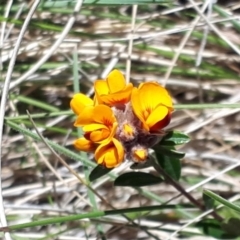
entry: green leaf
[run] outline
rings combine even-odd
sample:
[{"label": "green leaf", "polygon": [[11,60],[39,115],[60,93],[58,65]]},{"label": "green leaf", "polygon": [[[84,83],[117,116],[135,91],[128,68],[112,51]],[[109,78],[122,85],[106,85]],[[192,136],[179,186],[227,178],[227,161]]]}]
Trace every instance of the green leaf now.
[{"label": "green leaf", "polygon": [[151,185],[157,184],[163,182],[163,180],[159,177],[157,177],[151,174],[142,172],[128,172],[121,175],[114,181],[114,185],[117,186],[122,186],[139,187]]},{"label": "green leaf", "polygon": [[112,170],[114,169],[112,168],[107,168],[101,165],[97,165],[91,172],[89,176],[89,181],[91,181],[91,182],[103,176],[108,173]]},{"label": "green leaf", "polygon": [[[181,163],[179,158],[173,158],[159,152],[160,151],[155,151],[157,162],[168,175],[175,180],[179,180],[181,176]],[[156,170],[158,171],[157,167]]]},{"label": "green leaf", "polygon": [[168,132],[166,136],[164,136],[160,143],[162,144],[160,145],[179,145],[184,144],[190,141],[190,138],[185,134],[181,132],[177,131],[172,131]]},{"label": "green leaf", "polygon": [[217,201],[221,203],[225,206],[230,208],[240,213],[240,206],[237,205],[232,203],[216,194],[209,190],[204,189],[203,192],[205,194]]}]

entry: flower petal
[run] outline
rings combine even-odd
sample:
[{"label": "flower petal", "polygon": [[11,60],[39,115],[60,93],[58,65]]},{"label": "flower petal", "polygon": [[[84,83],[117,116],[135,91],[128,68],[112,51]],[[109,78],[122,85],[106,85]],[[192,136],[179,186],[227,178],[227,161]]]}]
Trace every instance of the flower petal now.
[{"label": "flower petal", "polygon": [[117,92],[111,94],[103,95],[99,97],[102,102],[111,106],[113,106],[119,104],[124,104],[128,102],[129,102],[131,95],[133,87],[132,83],[129,83],[126,87],[126,88],[121,91]]},{"label": "flower petal", "polygon": [[105,105],[101,104],[96,106],[95,106],[93,114],[93,120],[97,123],[101,123],[107,126],[112,126],[113,122],[117,121],[113,113],[111,108]]},{"label": "flower petal", "polygon": [[71,99],[70,106],[72,110],[73,110],[76,115],[79,115],[83,110],[86,106],[93,106],[93,100],[87,96],[81,93],[79,93],[74,95],[72,101]]},{"label": "flower petal", "polygon": [[167,126],[170,122],[171,118],[171,113],[168,113],[168,114],[165,118],[158,122],[153,126],[151,128],[151,132],[156,132],[160,133],[162,132],[158,130],[160,130]]},{"label": "flower petal", "polygon": [[112,71],[111,71],[107,77],[107,79],[106,80],[109,88],[109,92],[111,93],[115,93],[122,90],[126,86],[126,82],[124,77],[122,73],[118,70],[116,69]]},{"label": "flower petal", "polygon": [[160,105],[152,111],[146,121],[146,123],[151,130],[151,127],[155,125],[157,123],[164,119],[168,114],[169,113],[169,109],[167,107]]},{"label": "flower petal", "polygon": [[75,127],[79,127],[89,124],[93,123],[94,109],[96,107],[92,106],[88,106],[86,107],[82,110],[80,114],[76,120],[74,124]]},{"label": "flower petal", "polygon": [[100,96],[101,95],[109,94],[109,88],[107,82],[103,80],[96,80],[94,83],[94,87],[96,94]]},{"label": "flower petal", "polygon": [[83,137],[80,138],[76,140],[75,140],[73,144],[74,144],[75,148],[81,151],[83,151],[90,152],[95,150],[95,148],[96,148],[94,143],[90,141]]},{"label": "flower petal", "polygon": [[148,128],[145,122],[144,111],[144,109],[142,105],[140,96],[139,91],[138,89],[134,88],[133,88],[131,96],[131,104],[134,112],[137,117],[143,124],[144,129],[148,130]]},{"label": "flower petal", "polygon": [[122,145],[118,140],[113,138],[112,141],[107,144],[102,144],[96,149],[95,153],[95,157],[98,164],[101,164],[108,168],[112,168],[117,166],[123,161],[124,157],[124,150]]},{"label": "flower petal", "polygon": [[83,127],[83,131],[86,132],[90,132],[95,131],[101,129],[108,129],[105,125],[98,123],[91,123],[93,124],[88,124],[84,126]]},{"label": "flower petal", "polygon": [[108,138],[110,134],[110,133],[109,129],[99,129],[99,130],[91,132],[90,135],[90,140],[96,143],[102,142],[104,140],[108,139]]},{"label": "flower petal", "polygon": [[102,124],[100,124],[96,123],[83,126],[83,131],[87,133],[88,133],[86,137],[88,139],[94,142],[104,144],[102,143],[107,143],[112,140],[116,132],[118,124],[116,123],[118,122],[114,122],[112,126],[108,128],[108,127]]},{"label": "flower petal", "polygon": [[142,100],[141,102],[144,109],[145,110],[151,111],[157,107],[160,104],[164,105],[168,107],[172,108],[172,100],[168,93],[166,89],[156,82],[147,82],[140,85],[138,91],[140,93],[138,93]]}]

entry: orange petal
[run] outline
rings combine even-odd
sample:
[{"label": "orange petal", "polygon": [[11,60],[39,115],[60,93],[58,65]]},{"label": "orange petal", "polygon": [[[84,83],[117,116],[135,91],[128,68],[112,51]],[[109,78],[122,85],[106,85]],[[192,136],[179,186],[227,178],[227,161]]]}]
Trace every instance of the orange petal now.
[{"label": "orange petal", "polygon": [[71,99],[70,106],[72,110],[73,110],[76,115],[79,115],[83,110],[86,106],[93,106],[93,100],[87,96],[81,93],[79,93],[74,95],[72,101]]},{"label": "orange petal", "polygon": [[107,139],[109,137],[110,133],[109,129],[99,129],[99,130],[91,132],[90,135],[90,140],[97,143],[103,142],[102,141]]},{"label": "orange petal", "polygon": [[86,138],[94,142],[99,143],[107,143],[110,141],[111,141],[115,134],[118,126],[117,122],[114,122],[112,126],[109,128],[106,126],[102,124],[90,124],[83,127],[83,132],[84,130],[87,134],[88,133]]},{"label": "orange petal", "polygon": [[100,105],[95,106],[93,114],[93,120],[97,123],[101,123],[107,126],[112,126],[112,125],[116,120],[116,119],[113,113],[111,108],[105,105],[100,104]]},{"label": "orange petal", "polygon": [[78,127],[93,123],[94,109],[96,107],[90,106],[88,106],[84,108],[81,113],[76,120],[74,124],[75,127]]},{"label": "orange petal", "polygon": [[74,144],[75,148],[81,151],[85,151],[87,152],[94,151],[95,147],[95,144],[92,142],[83,137],[80,138],[74,141]]},{"label": "orange petal", "polygon": [[106,79],[110,92],[110,93],[114,93],[122,90],[126,86],[126,82],[124,77],[122,73],[119,70],[115,69],[116,70],[111,71],[107,77],[107,79]]},{"label": "orange petal", "polygon": [[146,121],[146,123],[148,126],[150,128],[156,124],[156,123],[161,121],[162,120],[168,115],[169,111],[167,107],[160,105],[154,109],[150,114]]},{"label": "orange petal", "polygon": [[124,104],[128,102],[129,102],[131,95],[133,87],[133,86],[130,82],[126,87],[126,88],[121,91],[115,93],[104,95],[103,95],[99,97],[102,102],[111,106],[113,106],[117,104]]},{"label": "orange petal", "polygon": [[118,124],[117,122],[114,122],[111,128],[109,129],[111,130],[109,135],[106,139],[101,142],[103,144],[107,143],[112,140],[116,132]]},{"label": "orange petal", "polygon": [[102,144],[96,149],[95,153],[95,157],[97,161],[98,164],[101,164],[107,167],[108,168],[112,168],[117,166],[123,161],[124,157],[124,150],[122,145],[118,140],[113,138],[112,141],[107,144]]}]

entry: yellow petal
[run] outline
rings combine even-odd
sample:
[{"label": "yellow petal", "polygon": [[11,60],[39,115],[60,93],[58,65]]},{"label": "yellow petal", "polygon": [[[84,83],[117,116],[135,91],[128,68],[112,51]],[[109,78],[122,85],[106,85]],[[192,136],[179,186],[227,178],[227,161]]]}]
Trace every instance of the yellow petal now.
[{"label": "yellow petal", "polygon": [[109,88],[107,82],[103,80],[96,80],[94,83],[94,88],[97,95],[104,95],[109,94]]},{"label": "yellow petal", "polygon": [[157,83],[155,82],[148,82],[141,84],[138,90],[139,97],[142,99],[141,103],[144,110],[147,110],[151,112],[153,110],[160,104],[164,105],[168,107],[172,108],[172,102],[171,98],[168,93],[167,90]]},{"label": "yellow petal", "polygon": [[101,129],[105,129],[103,128],[108,129],[105,125],[98,123],[91,123],[93,124],[88,124],[84,126],[83,127],[83,131],[86,132],[90,132],[95,131]]},{"label": "yellow petal", "polygon": [[103,95],[99,97],[102,102],[111,106],[113,106],[119,104],[124,104],[128,102],[129,102],[131,95],[133,87],[133,86],[130,82],[122,91],[110,94],[104,95]]},{"label": "yellow petal", "polygon": [[80,138],[74,141],[74,144],[75,148],[81,151],[84,151],[89,152],[94,150],[95,148],[95,144],[92,142],[83,137],[81,138]]},{"label": "yellow petal", "polygon": [[84,125],[93,123],[94,109],[96,107],[91,106],[88,106],[83,109],[78,117],[75,122],[74,125],[76,127],[84,126]]},{"label": "yellow petal", "polygon": [[107,77],[107,79],[106,80],[110,91],[108,92],[113,93],[123,90],[126,85],[126,82],[124,77],[122,73],[118,70],[116,69],[112,71],[111,71]]},{"label": "yellow petal", "polygon": [[[138,119],[143,123],[145,123],[144,112],[144,107],[142,105],[141,99],[140,97],[139,90],[135,88],[133,88],[131,96],[131,104],[134,112]],[[146,128],[146,127],[147,126],[143,127]],[[147,128],[146,130],[148,130]]]},{"label": "yellow petal", "polygon": [[95,153],[95,157],[98,164],[101,164],[108,168],[112,168],[117,166],[123,161],[124,157],[124,150],[122,145],[118,140],[113,138],[112,141],[107,144],[102,144],[96,149]]},{"label": "yellow petal", "polygon": [[70,106],[72,110],[73,110],[76,115],[79,115],[83,110],[86,106],[93,106],[93,100],[87,96],[81,93],[79,93],[74,95],[72,101],[71,99]]},{"label": "yellow petal", "polygon": [[167,116],[169,112],[168,108],[164,106],[161,105],[159,106],[152,111],[146,121],[146,123],[148,126],[150,128],[156,124],[158,122],[159,122]]}]

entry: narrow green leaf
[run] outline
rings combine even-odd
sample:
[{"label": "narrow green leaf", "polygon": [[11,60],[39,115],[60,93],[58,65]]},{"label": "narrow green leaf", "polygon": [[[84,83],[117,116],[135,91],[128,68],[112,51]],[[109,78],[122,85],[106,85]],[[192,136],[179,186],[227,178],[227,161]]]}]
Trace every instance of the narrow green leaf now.
[{"label": "narrow green leaf", "polygon": [[128,172],[121,175],[114,181],[114,185],[117,186],[122,186],[139,187],[151,185],[157,184],[162,182],[164,181],[160,178],[148,173],[140,172]]},{"label": "narrow green leaf", "polygon": [[204,189],[203,192],[205,194],[217,201],[221,203],[225,206],[230,208],[240,213],[240,206],[238,206],[232,203],[216,194],[209,190]]},{"label": "narrow green leaf", "polygon": [[203,194],[203,199],[205,208],[208,210],[208,209],[212,209],[214,206],[214,200],[212,198],[205,194]]},{"label": "narrow green leaf", "polygon": [[[120,1],[112,0],[85,0],[84,3],[84,4],[97,5],[102,5],[100,4],[109,5],[120,5],[127,4],[125,5],[140,4],[154,4],[167,3],[170,1],[168,0],[124,0]],[[76,0],[71,0],[65,1],[59,0],[57,1],[47,1],[43,3],[43,4],[39,6],[45,8],[58,7],[74,7],[75,3],[76,5]]]},{"label": "narrow green leaf", "polygon": [[162,144],[160,145],[179,145],[184,144],[190,141],[190,138],[185,134],[181,132],[177,131],[172,131],[168,132],[166,136],[164,136],[160,143]]},{"label": "narrow green leaf", "polygon": [[[168,204],[168,205],[161,204],[159,205],[141,207],[118,209],[103,211],[96,211],[85,213],[75,215],[61,216],[59,217],[55,216],[52,218],[47,218],[35,221],[32,221],[24,223],[12,225],[4,227],[0,227],[0,232],[8,232],[28,228],[40,226],[46,226],[52,224],[62,223],[72,221],[84,219],[90,219],[101,218],[105,216],[117,215],[131,213],[138,213],[142,212],[158,210],[167,209],[181,209],[181,208],[185,211],[186,206],[182,205],[172,205]],[[187,206],[187,209],[189,209],[189,206]]]},{"label": "narrow green leaf", "polygon": [[91,182],[103,176],[112,170],[114,169],[112,168],[107,168],[101,165],[97,165],[91,172],[89,176],[89,179]]}]

